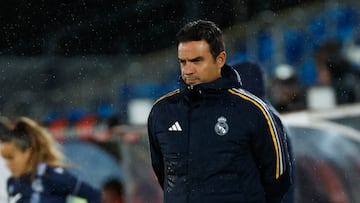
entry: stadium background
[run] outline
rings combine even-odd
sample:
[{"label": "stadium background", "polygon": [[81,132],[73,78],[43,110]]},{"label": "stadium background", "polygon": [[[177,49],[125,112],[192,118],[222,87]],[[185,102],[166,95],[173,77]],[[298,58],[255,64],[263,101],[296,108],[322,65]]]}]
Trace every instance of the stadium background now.
[{"label": "stadium background", "polygon": [[[342,54],[356,67],[360,68],[359,28],[358,30],[360,2],[354,0],[338,1],[334,0],[324,1],[272,1],[268,0],[244,1],[195,1],[169,2],[160,0],[144,1],[103,1],[99,0],[85,1],[6,1],[1,2],[0,13],[1,36],[0,41],[0,115],[13,117],[26,115],[36,119],[48,127],[71,159],[82,164],[83,171],[73,171],[99,188],[107,176],[116,176],[127,184],[128,202],[147,202],[136,198],[143,196],[149,202],[150,198],[159,199],[160,193],[151,174],[147,153],[146,134],[143,127],[148,109],[154,100],[165,93],[176,88],[179,71],[176,55],[176,47],[175,34],[182,25],[191,20],[202,18],[216,22],[224,31],[229,64],[247,60],[254,61],[260,64],[266,75],[266,80],[271,81],[276,75],[277,68],[285,64],[291,66],[296,73],[301,85],[308,87],[316,84],[316,74],[313,56],[319,46],[329,40],[338,40],[343,46]],[[118,119],[117,124],[121,124],[128,137],[108,136],[109,125],[114,117]],[[352,157],[356,150],[350,153],[351,160],[355,165],[360,163],[358,159]],[[114,163],[119,167],[117,172],[105,169],[115,168]],[[320,146],[315,146],[314,154],[318,153]],[[334,184],[325,181],[320,183],[329,185]],[[340,193],[352,194],[341,189]],[[355,146],[359,146],[358,141],[353,141]],[[354,123],[358,123],[359,112]],[[88,152],[94,152],[91,159]],[[300,109],[289,109],[290,112]],[[336,194],[336,190],[329,190]]]},{"label": "stadium background", "polygon": [[[276,65],[286,63],[292,65],[300,72],[304,83],[312,83],[315,77],[311,63],[311,55],[319,44],[327,38],[338,37],[343,41],[355,35],[354,31],[358,16],[353,6],[333,1],[203,1],[196,2],[190,1],[171,3],[164,1],[104,1],[95,0],[91,1],[15,1],[3,2],[1,8],[0,66],[1,72],[0,84],[2,88],[0,100],[1,112],[6,115],[30,115],[41,120],[78,113],[95,113],[102,105],[111,104],[111,111],[126,116],[126,108],[129,97],[148,97],[152,99],[174,87],[178,73],[175,40],[174,36],[179,28],[187,21],[201,18],[215,21],[224,31],[230,63],[247,59],[259,62],[270,78]],[[357,5],[356,1],[348,2]]]}]

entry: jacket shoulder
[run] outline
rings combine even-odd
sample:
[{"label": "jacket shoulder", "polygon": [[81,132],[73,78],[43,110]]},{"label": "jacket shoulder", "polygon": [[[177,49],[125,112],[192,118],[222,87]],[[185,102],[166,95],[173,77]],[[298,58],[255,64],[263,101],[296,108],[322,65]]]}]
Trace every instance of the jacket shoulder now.
[{"label": "jacket shoulder", "polygon": [[247,103],[257,109],[261,111],[265,114],[267,114],[271,111],[269,108],[268,104],[262,100],[262,99],[251,93],[246,90],[239,88],[233,88],[228,90],[229,93],[237,97],[241,100]]},{"label": "jacket shoulder", "polygon": [[164,95],[157,99],[154,103],[154,105],[155,105],[162,101],[170,98],[180,93],[180,91],[181,90],[177,89]]}]

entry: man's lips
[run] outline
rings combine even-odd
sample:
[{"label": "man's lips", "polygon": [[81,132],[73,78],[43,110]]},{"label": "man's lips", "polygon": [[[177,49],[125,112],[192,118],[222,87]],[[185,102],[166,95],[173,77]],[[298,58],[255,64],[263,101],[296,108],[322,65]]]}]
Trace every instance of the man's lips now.
[{"label": "man's lips", "polygon": [[185,78],[185,82],[188,84],[193,84],[197,82],[199,80],[195,78],[187,78],[189,77]]}]

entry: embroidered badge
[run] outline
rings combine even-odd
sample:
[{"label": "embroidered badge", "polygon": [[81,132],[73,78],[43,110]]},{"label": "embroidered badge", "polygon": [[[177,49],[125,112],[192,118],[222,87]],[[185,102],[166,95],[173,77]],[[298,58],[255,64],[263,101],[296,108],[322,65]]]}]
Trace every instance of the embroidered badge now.
[{"label": "embroidered badge", "polygon": [[215,128],[214,129],[217,135],[218,134],[220,136],[224,136],[229,131],[229,127],[227,123],[226,124],[227,119],[226,118],[221,116],[216,120],[219,121],[215,124]]},{"label": "embroidered badge", "polygon": [[36,178],[32,183],[32,189],[36,192],[41,192],[45,189],[43,189],[43,185],[41,180],[40,178]]}]

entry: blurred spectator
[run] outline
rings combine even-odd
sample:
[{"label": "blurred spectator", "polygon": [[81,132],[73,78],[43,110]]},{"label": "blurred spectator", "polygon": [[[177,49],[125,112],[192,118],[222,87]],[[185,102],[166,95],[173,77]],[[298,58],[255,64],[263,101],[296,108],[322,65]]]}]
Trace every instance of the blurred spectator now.
[{"label": "blurred spectator", "polygon": [[146,137],[147,129],[145,126],[138,126],[128,125],[122,116],[114,114],[106,120],[110,135],[120,137],[121,141],[120,144],[122,164],[127,172],[126,185],[126,195],[126,201],[133,203],[158,203],[162,202],[161,190],[158,185],[152,170],[149,158],[149,153],[147,135]]},{"label": "blurred spectator", "polygon": [[16,123],[14,127],[11,131],[0,135],[0,141],[1,145],[0,149],[1,155],[4,159],[11,173],[11,177],[8,179],[7,183],[9,202],[32,202],[45,203],[49,202],[56,203],[65,202],[70,195],[84,198],[90,203],[96,203],[100,202],[100,192],[71,174],[65,169],[64,156],[59,147],[48,131],[32,119],[25,117],[21,117]]},{"label": "blurred spectator", "polygon": [[317,77],[317,81],[318,85],[323,86],[329,86],[333,88],[335,92],[336,102],[338,104],[352,103],[360,101],[360,72],[352,66],[350,62],[345,59],[342,54],[342,44],[337,41],[327,41],[319,47],[314,56],[316,63]]},{"label": "blurred spectator", "polygon": [[110,135],[116,135],[121,136],[121,140],[127,142],[132,143],[137,142],[140,140],[142,133],[146,133],[146,129],[142,126],[138,127],[133,127],[130,125],[125,124],[124,119],[117,115],[114,115],[109,118],[108,117],[107,123],[109,130]]},{"label": "blurred spectator", "polygon": [[250,62],[241,62],[233,65],[233,68],[239,73],[242,83],[242,88],[246,90],[263,99],[265,99],[266,98],[264,73],[262,69],[257,64]]},{"label": "blurred spectator", "polygon": [[[0,178],[0,202],[7,202],[6,183],[6,182],[9,176],[10,178],[10,173],[6,166],[4,161],[1,156],[0,159],[0,169],[1,173]],[[5,117],[1,116],[0,119],[0,136],[3,136],[3,134],[7,133],[11,127],[11,124],[9,119]]]},{"label": "blurred spectator", "polygon": [[102,203],[125,203],[125,195],[124,188],[122,182],[115,178],[110,178],[103,183],[102,188]]},{"label": "blurred spectator", "polygon": [[[283,124],[278,113],[266,99],[266,87],[264,79],[264,73],[260,66],[255,63],[249,62],[239,62],[241,63],[234,64],[233,67],[239,74],[242,82],[242,88],[250,92],[260,98],[264,100],[275,113],[277,121],[281,123],[281,126],[284,126],[286,132],[286,136],[287,144],[289,148],[289,155],[293,162],[291,163],[295,164],[291,143],[289,139],[289,131]],[[293,183],[288,191],[284,196],[283,203],[294,203],[294,189],[295,185]],[[292,165],[292,172],[296,168]]]},{"label": "blurred spectator", "polygon": [[275,73],[273,77],[269,82],[268,89],[268,97],[274,108],[280,112],[285,112],[297,110],[301,110],[306,108],[305,93],[305,89],[302,85],[298,78],[298,76],[295,70],[292,66],[286,64],[282,64],[275,68]]},{"label": "blurred spectator", "polygon": [[8,169],[7,169],[4,161],[2,157],[0,157],[0,169],[1,173],[0,178],[0,202],[7,202],[6,182],[8,178],[9,176],[10,178],[10,173]]}]

